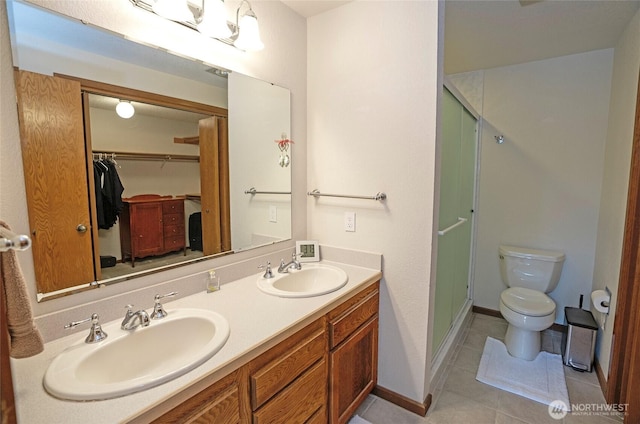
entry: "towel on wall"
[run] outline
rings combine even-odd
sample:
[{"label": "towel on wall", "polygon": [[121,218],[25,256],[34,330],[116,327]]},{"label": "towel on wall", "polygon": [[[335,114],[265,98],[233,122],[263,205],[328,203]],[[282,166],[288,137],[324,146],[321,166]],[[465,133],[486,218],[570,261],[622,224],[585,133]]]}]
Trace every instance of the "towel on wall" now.
[{"label": "towel on wall", "polygon": [[[10,338],[10,356],[14,358],[23,358],[36,355],[44,350],[44,345],[42,337],[34,322],[26,283],[14,251],[0,252],[0,286],[4,293],[5,309]],[[0,225],[9,230],[9,226],[1,220]]]}]

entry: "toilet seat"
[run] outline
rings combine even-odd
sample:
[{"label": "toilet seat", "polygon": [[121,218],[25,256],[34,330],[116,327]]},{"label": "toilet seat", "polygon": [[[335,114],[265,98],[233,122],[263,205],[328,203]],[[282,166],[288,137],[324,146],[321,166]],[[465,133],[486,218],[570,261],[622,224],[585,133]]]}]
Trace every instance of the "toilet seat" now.
[{"label": "toilet seat", "polygon": [[535,317],[546,316],[554,313],[556,305],[552,299],[544,293],[529,289],[520,287],[514,287],[504,290],[501,294],[501,299],[505,306],[517,313]]}]

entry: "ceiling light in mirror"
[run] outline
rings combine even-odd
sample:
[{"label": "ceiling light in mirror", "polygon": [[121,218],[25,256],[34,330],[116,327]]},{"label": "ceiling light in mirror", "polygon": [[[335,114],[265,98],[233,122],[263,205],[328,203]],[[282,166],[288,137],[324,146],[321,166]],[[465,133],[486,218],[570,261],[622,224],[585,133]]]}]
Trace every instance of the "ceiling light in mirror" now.
[{"label": "ceiling light in mirror", "polygon": [[132,117],[134,115],[135,111],[135,110],[132,104],[128,101],[126,101],[120,100],[116,106],[116,112],[118,116],[124,119],[128,119]]}]

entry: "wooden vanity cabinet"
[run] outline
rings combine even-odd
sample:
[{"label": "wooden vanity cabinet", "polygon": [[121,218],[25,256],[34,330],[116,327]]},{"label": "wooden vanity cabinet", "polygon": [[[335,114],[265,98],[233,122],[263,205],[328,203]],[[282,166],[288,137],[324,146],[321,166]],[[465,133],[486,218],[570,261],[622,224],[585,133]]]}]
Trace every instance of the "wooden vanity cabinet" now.
[{"label": "wooden vanity cabinet", "polygon": [[280,423],[287,424],[306,423],[317,414],[326,416],[323,408],[327,401],[327,347],[326,318],[322,317],[266,352],[248,364],[249,372],[249,383],[253,424]]},{"label": "wooden vanity cabinet", "polygon": [[123,200],[124,208],[120,215],[120,236],[122,260],[131,259],[132,267],[135,266],[135,259],[163,254],[182,249],[186,255],[185,226],[184,199],[170,196],[148,195],[139,195]]},{"label": "wooden vanity cabinet", "polygon": [[378,333],[379,283],[376,283],[336,308],[327,315],[328,321],[330,350],[329,357],[329,397],[330,423],[346,423],[377,383]]},{"label": "wooden vanity cabinet", "polygon": [[154,423],[182,423],[309,424],[346,423],[376,384],[377,380],[379,282],[376,282],[286,339],[280,342],[241,367],[157,419]]}]

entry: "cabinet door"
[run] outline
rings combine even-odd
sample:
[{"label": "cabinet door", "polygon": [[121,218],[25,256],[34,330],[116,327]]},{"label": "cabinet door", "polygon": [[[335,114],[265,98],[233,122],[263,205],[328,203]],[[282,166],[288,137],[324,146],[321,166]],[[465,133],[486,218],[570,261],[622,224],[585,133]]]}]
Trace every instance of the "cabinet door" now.
[{"label": "cabinet door", "polygon": [[154,202],[152,203],[142,203],[133,205],[131,213],[132,226],[131,230],[133,239],[134,250],[133,255],[136,257],[143,257],[157,254],[162,252],[164,245],[162,212],[162,206],[160,202]]},{"label": "cabinet door", "polygon": [[376,316],[359,329],[334,350],[330,354],[330,423],[347,423],[364,398],[371,392],[377,382],[377,363],[378,317]]},{"label": "cabinet door", "polygon": [[93,249],[89,207],[89,194],[84,136],[81,89],[79,82],[22,71],[16,73],[19,120],[26,192],[35,271],[39,292],[50,292],[95,280]]}]

